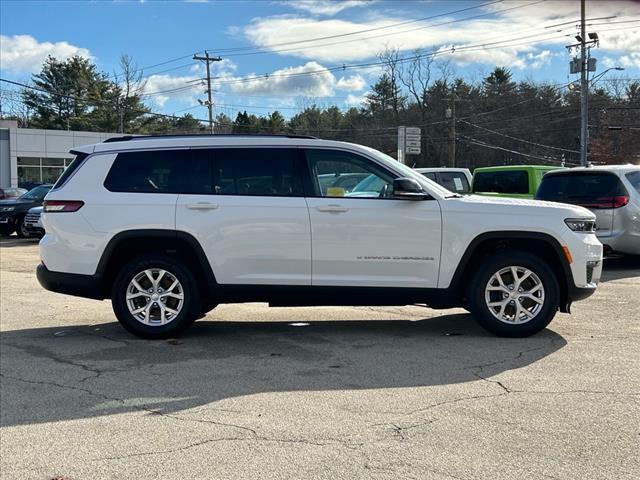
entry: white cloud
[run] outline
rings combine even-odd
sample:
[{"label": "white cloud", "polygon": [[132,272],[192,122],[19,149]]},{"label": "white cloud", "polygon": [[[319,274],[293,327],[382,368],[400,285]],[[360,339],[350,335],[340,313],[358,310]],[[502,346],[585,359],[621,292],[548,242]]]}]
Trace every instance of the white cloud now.
[{"label": "white cloud", "polygon": [[203,92],[205,88],[200,76],[181,76],[159,75],[152,75],[147,77],[144,92],[144,100],[149,101],[162,108],[169,99],[195,104],[197,103],[197,99],[204,96]]},{"label": "white cloud", "polygon": [[[293,16],[274,16],[255,19],[243,29],[245,37],[256,47],[287,55],[322,62],[350,62],[374,57],[387,47],[399,48],[404,54],[419,48],[426,52],[439,50],[444,45],[456,45],[456,54],[448,56],[455,62],[512,65],[516,68],[523,68],[534,62],[537,69],[548,63],[546,58],[527,58],[528,54],[538,55],[552,47],[564,51],[563,46],[572,41],[579,15],[579,2],[553,0],[535,5],[528,1],[495,4],[472,13],[490,13],[488,17],[443,25],[433,25],[453,21],[455,18],[440,18],[427,23],[396,26],[391,25],[411,19],[370,14],[367,21],[358,22],[348,19]],[[627,54],[640,49],[640,28],[635,24],[606,23],[636,19],[640,14],[640,4],[633,2],[609,1],[588,3],[588,18],[617,16],[610,20],[594,20],[588,28],[600,32],[600,50]],[[348,36],[295,44],[304,40],[348,34]],[[432,7],[427,3],[424,8],[426,14],[432,13]],[[379,29],[361,34],[352,33],[369,29]],[[477,46],[483,43],[494,43],[483,48]],[[543,27],[566,23],[555,28]],[[294,45],[283,46],[283,42]],[[470,11],[465,16],[473,15]],[[500,11],[520,7],[512,10]]]},{"label": "white cloud", "polygon": [[364,78],[360,75],[354,75],[347,77],[341,77],[336,84],[336,88],[343,90],[353,91],[357,91],[361,90],[366,87],[367,84]]},{"label": "white cloud", "polygon": [[326,15],[331,16],[349,8],[360,7],[373,4],[377,0],[344,0],[340,1],[334,0],[297,0],[293,1],[280,2],[281,4],[289,6],[297,10],[304,11],[316,15]]},{"label": "white cloud", "polygon": [[308,62],[302,66],[288,67],[274,71],[267,75],[260,75],[252,74],[235,77],[231,75],[225,75],[214,81],[216,88],[223,88],[236,94],[286,95],[297,96],[301,95],[323,97],[333,95],[333,90],[337,82],[335,76],[323,66],[316,62]]},{"label": "white cloud", "polygon": [[623,55],[619,57],[617,66],[621,66],[625,68],[640,68],[640,52],[632,52],[628,55]]},{"label": "white cloud", "polygon": [[19,72],[32,73],[40,71],[42,65],[46,58],[50,55],[60,60],[64,60],[75,55],[77,55],[87,58],[92,58],[90,51],[85,48],[75,46],[63,41],[54,43],[50,42],[40,42],[30,35],[16,35],[10,36],[0,35],[0,69],[15,72]]},{"label": "white cloud", "polygon": [[369,92],[367,92],[361,95],[357,95],[349,94],[345,100],[345,104],[350,107],[358,107],[364,105],[367,99],[367,96]]}]

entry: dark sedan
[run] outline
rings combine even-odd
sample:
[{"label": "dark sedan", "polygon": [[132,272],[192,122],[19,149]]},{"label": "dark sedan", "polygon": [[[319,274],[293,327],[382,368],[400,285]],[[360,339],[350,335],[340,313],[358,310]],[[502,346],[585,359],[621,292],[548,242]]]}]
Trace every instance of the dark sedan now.
[{"label": "dark sedan", "polygon": [[16,199],[6,200],[0,200],[0,235],[11,235],[14,231],[21,237],[27,237],[29,235],[24,225],[24,218],[29,209],[38,206],[42,205],[46,195],[54,185],[46,184],[37,187],[29,191]]}]

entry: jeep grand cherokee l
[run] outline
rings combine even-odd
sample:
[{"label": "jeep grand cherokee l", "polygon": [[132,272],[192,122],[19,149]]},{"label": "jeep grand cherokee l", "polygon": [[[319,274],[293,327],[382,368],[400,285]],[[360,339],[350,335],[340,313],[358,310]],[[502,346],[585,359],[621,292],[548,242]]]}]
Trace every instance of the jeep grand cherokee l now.
[{"label": "jeep grand cherokee l", "polygon": [[[259,301],[279,306],[344,305],[402,305],[420,303],[435,308],[465,307],[483,327],[501,336],[528,336],[546,327],[558,310],[568,312],[570,303],[593,294],[601,274],[602,246],[593,232],[595,215],[582,207],[537,201],[456,195],[377,150],[354,144],[303,137],[214,135],[210,136],[123,137],[77,149],[75,159],[46,198],[42,219],[46,232],[40,243],[41,263],[36,271],[40,282],[48,290],[98,299],[110,298],[118,320],[128,331],[145,338],[175,336],[219,303]],[[320,179],[325,175],[356,174],[375,179],[355,195],[340,189],[322,189]]]}]

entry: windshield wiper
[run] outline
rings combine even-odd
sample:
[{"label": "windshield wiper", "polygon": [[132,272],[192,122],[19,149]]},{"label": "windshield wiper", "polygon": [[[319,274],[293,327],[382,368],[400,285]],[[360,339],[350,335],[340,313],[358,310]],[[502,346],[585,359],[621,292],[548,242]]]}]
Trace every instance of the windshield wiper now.
[{"label": "windshield wiper", "polygon": [[464,196],[460,194],[454,193],[453,194],[445,196],[444,198],[446,199],[453,198],[463,198]]}]

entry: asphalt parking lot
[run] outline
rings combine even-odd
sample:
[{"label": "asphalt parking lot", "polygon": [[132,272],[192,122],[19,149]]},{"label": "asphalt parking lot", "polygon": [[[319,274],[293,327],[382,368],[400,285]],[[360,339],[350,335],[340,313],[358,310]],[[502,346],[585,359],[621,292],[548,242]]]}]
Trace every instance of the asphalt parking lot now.
[{"label": "asphalt parking lot", "polygon": [[269,308],[262,304],[223,305],[195,324],[183,338],[167,341],[142,341],[127,334],[116,322],[109,302],[98,302],[54,294],[41,289],[34,275],[39,253],[35,241],[3,238],[0,244],[0,477],[10,479],[49,479],[63,475],[73,480],[129,478],[142,479],[352,479],[356,478],[411,479],[638,479],[640,473],[640,259],[609,259],[598,294],[573,306],[573,315],[559,314],[546,331],[527,339],[500,339],[484,333],[464,310],[433,311],[419,307],[387,308]]}]

